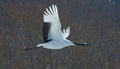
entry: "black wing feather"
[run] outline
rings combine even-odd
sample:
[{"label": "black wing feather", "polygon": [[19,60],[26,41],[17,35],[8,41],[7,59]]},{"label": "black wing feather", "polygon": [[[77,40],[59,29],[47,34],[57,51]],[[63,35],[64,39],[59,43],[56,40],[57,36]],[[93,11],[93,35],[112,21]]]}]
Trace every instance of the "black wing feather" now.
[{"label": "black wing feather", "polygon": [[53,39],[49,39],[48,36],[51,24],[52,23],[44,22],[43,25],[43,30],[42,28],[43,34],[43,36],[44,42],[48,42],[52,40]]}]

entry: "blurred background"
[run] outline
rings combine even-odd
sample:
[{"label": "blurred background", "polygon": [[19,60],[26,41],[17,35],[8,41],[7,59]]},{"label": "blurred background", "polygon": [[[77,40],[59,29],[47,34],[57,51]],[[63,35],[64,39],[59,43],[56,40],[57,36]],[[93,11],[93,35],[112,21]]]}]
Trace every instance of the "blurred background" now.
[{"label": "blurred background", "polygon": [[[120,0],[0,0],[0,69],[120,69]],[[68,26],[72,27],[71,28],[71,35],[67,38],[78,43],[88,42],[90,45],[86,47],[82,46],[67,47],[59,50],[55,50],[43,49],[42,48],[34,50],[29,51],[25,51],[24,48],[34,47],[38,44],[43,42],[42,34],[43,16],[44,9],[53,4],[55,4],[58,6],[58,10],[60,18],[62,24],[62,28],[66,28]]]}]

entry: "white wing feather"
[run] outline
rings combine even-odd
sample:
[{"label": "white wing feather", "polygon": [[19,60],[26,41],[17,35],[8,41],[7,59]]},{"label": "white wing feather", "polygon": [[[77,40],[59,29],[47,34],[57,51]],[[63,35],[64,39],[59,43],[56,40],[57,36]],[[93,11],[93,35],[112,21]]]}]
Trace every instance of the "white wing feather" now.
[{"label": "white wing feather", "polygon": [[70,26],[68,26],[66,30],[64,28],[63,31],[63,37],[64,39],[68,37],[70,33]]},{"label": "white wing feather", "polygon": [[58,13],[58,10],[56,5],[52,5],[51,8],[50,6],[48,10],[46,7],[46,11],[44,11],[43,17],[44,17],[43,21],[46,22],[51,23],[51,25],[48,35],[48,37],[52,39],[57,40],[63,39],[63,34],[61,30],[61,25]]}]

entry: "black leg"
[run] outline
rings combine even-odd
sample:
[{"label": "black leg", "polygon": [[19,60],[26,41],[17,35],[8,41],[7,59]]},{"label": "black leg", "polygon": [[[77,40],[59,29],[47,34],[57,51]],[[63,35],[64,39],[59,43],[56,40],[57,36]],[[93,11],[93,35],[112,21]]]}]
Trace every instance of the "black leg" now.
[{"label": "black leg", "polygon": [[43,48],[43,46],[40,46],[40,47],[28,48],[24,49],[27,51],[36,49],[41,48]]}]

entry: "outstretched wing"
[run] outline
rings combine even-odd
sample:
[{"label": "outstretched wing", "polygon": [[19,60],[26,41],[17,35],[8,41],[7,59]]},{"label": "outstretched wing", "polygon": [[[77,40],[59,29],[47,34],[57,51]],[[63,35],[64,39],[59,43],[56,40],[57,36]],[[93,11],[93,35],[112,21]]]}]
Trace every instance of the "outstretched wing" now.
[{"label": "outstretched wing", "polygon": [[63,31],[63,37],[64,39],[68,37],[70,33],[70,26],[68,26],[66,30],[64,28]]},{"label": "outstretched wing", "polygon": [[[45,31],[44,30],[45,29],[48,29],[47,27],[43,27],[43,31],[43,33],[46,33],[47,33],[48,34],[46,35],[43,34],[44,39],[46,41],[51,39],[54,40],[58,40],[63,39],[61,28],[61,25],[58,13],[58,10],[56,5],[52,5],[51,8],[50,6],[48,10],[46,7],[46,11],[44,11],[43,17],[44,17],[43,21],[44,19],[44,23],[49,24],[48,27],[49,27],[49,31],[47,30],[47,32]],[[46,39],[46,37],[47,37],[47,38]]]}]

